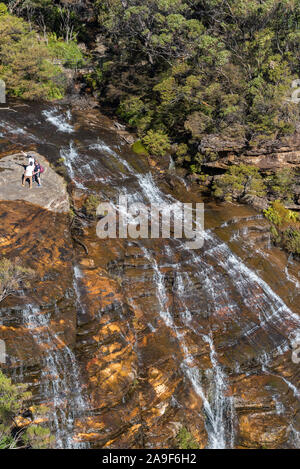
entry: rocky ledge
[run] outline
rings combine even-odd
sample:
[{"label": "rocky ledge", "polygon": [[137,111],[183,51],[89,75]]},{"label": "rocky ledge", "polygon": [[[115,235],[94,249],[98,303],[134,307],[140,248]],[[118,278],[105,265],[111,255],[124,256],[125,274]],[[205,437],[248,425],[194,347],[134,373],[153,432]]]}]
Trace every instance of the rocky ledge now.
[{"label": "rocky ledge", "polygon": [[33,187],[30,191],[28,181],[23,188],[22,184],[22,176],[28,159],[19,153],[5,156],[0,159],[0,201],[17,201],[22,200],[33,204],[56,213],[67,213],[69,210],[69,199],[64,179],[55,172],[50,166],[47,160],[41,155],[32,151],[45,170],[42,176],[42,186],[38,187],[34,182]]},{"label": "rocky ledge", "polygon": [[204,166],[214,168],[225,169],[234,164],[248,164],[256,166],[261,170],[275,170],[286,167],[294,168],[299,166],[300,160],[300,130],[293,135],[281,139],[270,141],[263,141],[259,143],[250,145],[242,138],[221,138],[217,135],[209,135],[202,139],[199,145],[199,150],[202,154],[207,155],[215,154],[218,157],[213,161],[207,161]]}]

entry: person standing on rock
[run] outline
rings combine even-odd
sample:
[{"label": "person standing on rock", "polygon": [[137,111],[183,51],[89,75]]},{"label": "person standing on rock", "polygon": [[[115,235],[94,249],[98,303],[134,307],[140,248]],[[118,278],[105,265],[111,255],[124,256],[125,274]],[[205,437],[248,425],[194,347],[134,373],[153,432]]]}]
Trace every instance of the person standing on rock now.
[{"label": "person standing on rock", "polygon": [[22,180],[22,186],[25,186],[25,182],[28,178],[29,179],[30,189],[32,189],[32,180],[34,172],[34,164],[35,163],[31,162],[30,163],[26,168],[23,175]]},{"label": "person standing on rock", "polygon": [[35,160],[34,173],[33,172],[34,179],[37,183],[39,188],[40,187],[41,187],[40,175],[42,171],[42,167],[41,166],[37,160]]},{"label": "person standing on rock", "polygon": [[31,153],[25,153],[23,150],[22,153],[25,157],[29,158],[28,159],[28,164],[30,165],[32,161],[33,165],[35,162],[34,155],[33,157]]}]

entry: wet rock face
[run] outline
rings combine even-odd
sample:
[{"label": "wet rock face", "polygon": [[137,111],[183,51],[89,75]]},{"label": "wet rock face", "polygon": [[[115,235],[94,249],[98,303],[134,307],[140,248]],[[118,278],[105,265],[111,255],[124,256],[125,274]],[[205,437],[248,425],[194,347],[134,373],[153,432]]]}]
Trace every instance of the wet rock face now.
[{"label": "wet rock face", "polygon": [[[282,381],[282,374],[292,383],[296,382],[296,369],[291,362],[289,349],[275,361],[273,357],[275,347],[286,347],[288,334],[296,326],[286,318],[285,324],[278,323],[276,301],[271,297],[267,300],[262,285],[248,282],[247,274],[241,275],[239,269],[230,273],[230,263],[226,265],[228,252],[222,252],[222,245],[208,242],[194,271],[192,253],[176,252],[173,247],[170,255],[165,250],[165,242],[150,242],[145,251],[139,243],[123,241],[99,241],[93,226],[86,229],[83,238],[88,247],[89,256],[80,260],[77,282],[79,296],[76,349],[87,386],[91,411],[89,418],[78,421],[79,438],[95,447],[126,448],[162,448],[179,446],[176,437],[181,426],[187,427],[201,448],[221,444],[230,445],[230,441],[222,435],[227,422],[234,422],[234,446],[254,448],[291,446],[290,427],[298,410],[294,395]],[[266,379],[261,359],[265,353],[268,358],[267,374],[280,375],[274,381]],[[174,272],[174,265],[186,265],[184,272]],[[219,440],[215,443],[207,435],[219,433]],[[275,315],[275,324],[269,317],[271,304]],[[245,373],[258,375],[257,380],[248,378]],[[259,228],[259,220],[255,220],[250,227]],[[228,304],[227,290],[232,301],[235,306]],[[226,370],[226,379],[218,367]],[[228,428],[225,433],[230,435],[232,429]],[[213,343],[209,343],[209,337],[213,338]],[[216,427],[212,433],[211,425]],[[265,323],[262,314],[266,314]]]},{"label": "wet rock face", "polygon": [[83,258],[79,265],[80,271],[78,285],[81,298],[81,307],[85,312],[85,319],[77,331],[77,351],[86,378],[90,396],[91,416],[86,420],[80,437],[95,447],[126,448],[172,448],[178,446],[176,436],[183,425],[189,426],[200,447],[204,448],[208,442],[203,417],[200,413],[202,406],[201,399],[188,384],[183,382],[180,367],[182,358],[176,340],[159,316],[156,289],[152,282],[153,269],[137,245],[125,242],[102,242],[95,237],[93,227],[84,236],[94,263],[90,264]]},{"label": "wet rock face", "polygon": [[30,305],[34,305],[40,309],[41,314],[50,315],[51,324],[56,333],[60,335],[63,342],[70,344],[74,343],[75,331],[75,322],[74,301],[72,287],[72,243],[68,229],[68,221],[65,215],[52,213],[24,202],[0,202],[0,242],[1,256],[16,261],[21,265],[34,270],[34,276],[29,287],[18,295],[8,298],[1,305],[1,333],[6,342],[9,359],[12,366],[19,366],[20,361],[25,368],[29,364],[38,364],[40,359],[39,353],[43,352],[42,344],[38,353],[30,332],[26,327],[22,315],[23,309]]},{"label": "wet rock face", "polygon": [[[216,445],[222,443],[222,433],[227,421],[226,435],[234,434],[232,443],[225,437],[226,447],[251,448],[286,448],[294,446],[294,426],[300,406],[291,386],[297,382],[297,366],[292,363],[288,337],[295,326],[292,319],[280,317],[280,304],[271,295],[268,300],[263,285],[249,280],[249,274],[234,270],[221,279],[224,273],[229,253],[222,251],[222,244],[217,247],[208,243],[201,255],[203,262],[194,272],[193,262],[186,253],[172,251],[171,257],[165,252],[165,242],[153,241],[143,248],[138,242],[99,240],[95,235],[95,227],[85,228],[84,238],[89,250],[89,259],[82,257],[79,263],[78,288],[81,300],[82,319],[77,331],[77,348],[90,396],[91,414],[81,427],[80,437],[95,447],[124,448],[178,448],[177,436],[181,427],[187,427],[201,448],[213,445],[211,425],[215,425],[220,438]],[[219,213],[214,206],[213,218],[208,217],[207,222],[221,237],[243,239],[248,252],[256,246],[266,250],[265,241],[259,241],[266,228],[266,222],[248,208],[231,207],[233,220],[226,219],[229,213]],[[278,277],[278,286],[267,270],[267,265],[260,264],[269,282],[277,287],[287,302],[285,288]],[[184,265],[186,271],[174,273],[174,265]],[[254,255],[250,263],[264,262]],[[238,243],[233,243],[239,255],[243,256]],[[232,300],[229,306],[226,291]],[[267,317],[273,309],[274,318]]]},{"label": "wet rock face", "polygon": [[[296,384],[296,367],[291,363],[289,351],[267,364],[267,375],[263,373],[261,363],[256,360],[259,351],[272,355],[274,343],[281,344],[284,338],[266,325],[267,332],[255,327],[256,318],[254,313],[244,307],[242,317],[236,309],[236,320],[221,296],[215,298],[216,310],[207,294],[208,284],[192,273],[192,263],[187,262],[190,279],[174,275],[172,264],[179,263],[182,255],[180,251],[171,259],[164,252],[164,243],[159,241],[149,244],[150,252],[144,251],[139,243],[122,240],[101,241],[95,236],[95,226],[86,226],[83,238],[89,249],[89,256],[80,255],[74,281],[72,266],[72,247],[66,218],[61,214],[53,214],[28,204],[16,202],[1,202],[0,207],[0,218],[5,221],[0,230],[1,252],[8,257],[19,257],[24,265],[36,270],[38,278],[22,298],[11,298],[1,305],[1,335],[6,341],[11,359],[10,370],[18,378],[29,382],[37,401],[52,402],[41,394],[42,371],[51,382],[59,370],[51,368],[44,360],[45,355],[68,346],[75,351],[87,394],[88,410],[75,419],[77,439],[96,448],[174,448],[179,446],[177,437],[181,427],[187,427],[200,448],[205,448],[209,442],[208,410],[199,392],[200,385],[212,404],[215,397],[225,397],[221,425],[233,418],[235,435],[233,446],[244,448],[274,448],[291,447],[291,425],[299,411],[294,394],[281,376]],[[227,372],[227,389],[222,388],[222,375],[214,374],[216,364],[206,334],[212,332],[219,363]],[[241,229],[246,224],[237,217],[222,230],[227,234],[237,226]],[[59,391],[60,406],[64,408],[72,397],[67,389]],[[253,321],[253,330],[248,339],[244,339],[243,329],[249,321]],[[260,229],[259,218],[247,221],[254,234]],[[261,292],[257,289],[252,291],[253,308],[260,299]],[[155,254],[156,263],[163,266],[161,280],[151,257]],[[35,318],[49,317],[50,340],[43,321]],[[23,310],[28,304],[37,306],[35,310],[24,316]],[[215,215],[210,224],[222,225]],[[72,364],[68,357],[63,374]],[[232,398],[232,409],[226,395]],[[167,315],[168,311],[172,319],[170,324]],[[247,213],[249,209],[244,208],[240,211]],[[220,387],[215,388],[218,378]],[[215,276],[219,268],[215,265]]]},{"label": "wet rock face", "polygon": [[297,406],[295,406],[287,384],[274,374],[273,376],[263,376],[261,375],[246,377],[235,385],[233,391],[236,395],[235,404],[238,413],[239,439],[238,443],[240,447],[251,448],[264,448],[269,449],[281,447],[285,447],[290,436],[291,430],[289,423],[297,412]]},{"label": "wet rock face", "polygon": [[[51,212],[25,202],[9,201],[11,202],[0,202],[0,246],[1,256],[15,261],[24,267],[32,269],[34,274],[28,286],[0,304],[0,338],[5,341],[7,357],[6,364],[1,365],[4,371],[10,374],[15,382],[27,383],[33,394],[34,401],[47,405],[51,410],[48,416],[52,431],[57,434],[57,448],[67,440],[67,430],[71,435],[71,429],[61,428],[67,423],[63,421],[70,412],[67,404],[75,397],[70,395],[71,386],[67,386],[71,374],[75,374],[71,349],[75,346],[76,328],[76,313],[73,286],[73,257],[72,242],[69,232],[69,222],[66,215]],[[73,394],[77,392],[73,382]],[[57,419],[59,413],[60,424]]]},{"label": "wet rock face", "polygon": [[[55,136],[56,148],[60,143],[62,133],[67,168],[73,180],[75,219],[71,231],[86,247],[76,243],[76,252],[72,244],[66,214],[51,212],[25,202],[1,202],[0,207],[0,245],[3,256],[21,259],[23,265],[36,269],[37,278],[32,287],[16,298],[11,298],[1,305],[2,324],[0,332],[5,337],[12,360],[10,371],[16,381],[28,381],[37,401],[55,402],[53,427],[58,447],[71,447],[82,444],[97,448],[178,448],[180,429],[186,429],[200,448],[292,448],[299,445],[299,417],[298,366],[292,362],[290,338],[299,327],[299,264],[285,257],[283,252],[269,247],[266,221],[250,207],[205,201],[206,240],[203,248],[195,251],[186,249],[184,242],[169,240],[100,240],[96,235],[96,222],[85,216],[83,208],[87,194],[97,192],[101,200],[116,200],[120,190],[135,201],[166,200],[170,196],[184,202],[198,202],[203,198],[193,181],[186,187],[184,179],[175,173],[166,178],[159,163],[150,165],[130,153],[128,147],[109,130],[112,124],[94,112],[80,114],[71,122],[69,113],[61,115],[58,108],[54,112],[61,124]],[[38,127],[32,130],[45,133],[52,142],[48,123],[38,114]],[[64,131],[66,117],[72,125],[72,144],[69,134]]]},{"label": "wet rock face", "polygon": [[62,177],[57,174],[50,166],[47,160],[41,155],[35,152],[31,152],[39,163],[44,167],[45,171],[41,176],[42,187],[38,187],[36,183],[33,183],[33,187],[30,191],[28,180],[23,188],[22,184],[22,177],[25,168],[28,163],[28,159],[21,154],[10,154],[0,159],[0,200],[24,200],[28,202],[52,211],[59,213],[67,213],[69,210],[69,200],[65,183]]}]

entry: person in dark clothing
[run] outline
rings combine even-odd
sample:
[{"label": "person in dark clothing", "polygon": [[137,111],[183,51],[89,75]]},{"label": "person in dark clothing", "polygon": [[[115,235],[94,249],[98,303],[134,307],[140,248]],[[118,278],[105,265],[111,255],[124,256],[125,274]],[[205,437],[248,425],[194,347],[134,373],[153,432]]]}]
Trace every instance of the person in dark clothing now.
[{"label": "person in dark clothing", "polygon": [[34,174],[33,172],[34,181],[36,181],[38,185],[38,187],[41,187],[40,175],[41,173],[41,167],[38,161],[35,161]]}]

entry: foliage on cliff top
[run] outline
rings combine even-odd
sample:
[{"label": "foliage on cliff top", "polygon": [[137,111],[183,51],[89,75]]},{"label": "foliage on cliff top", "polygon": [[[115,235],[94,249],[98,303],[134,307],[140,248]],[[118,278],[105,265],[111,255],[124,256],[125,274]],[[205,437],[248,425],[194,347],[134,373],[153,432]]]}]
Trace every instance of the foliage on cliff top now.
[{"label": "foliage on cliff top", "polygon": [[[178,157],[180,163],[200,171],[203,163],[211,158],[211,153],[201,152],[200,140],[207,134],[213,134],[222,138],[237,138],[254,145],[279,138],[293,132],[299,116],[299,106],[289,100],[292,80],[298,77],[300,56],[299,50],[300,34],[299,30],[300,2],[293,0],[246,1],[238,0],[150,0],[146,2],[139,0],[98,0],[93,3],[76,1],[25,0],[21,2],[6,1],[12,11],[38,26],[45,38],[50,30],[67,42],[79,37],[89,43],[95,31],[107,46],[107,56],[97,69],[97,73],[87,77],[88,86],[94,90],[98,88],[100,97],[139,133],[140,140],[151,132],[164,134],[169,141],[188,145],[187,153]],[[89,36],[83,18],[86,13],[90,16],[93,34]],[[98,17],[98,31],[94,27],[94,19]],[[57,94],[57,87],[52,92],[48,90],[50,97]],[[54,73],[52,68],[48,73]]]},{"label": "foliage on cliff top", "polygon": [[58,36],[54,33],[49,34],[47,41],[48,48],[50,52],[52,57],[60,61],[61,65],[70,68],[78,68],[83,65],[84,59],[83,55],[81,51],[78,47],[76,40],[70,40],[67,42],[62,38],[56,37]]},{"label": "foliage on cliff top", "polygon": [[83,20],[83,15],[86,9],[88,2],[84,2],[81,0],[54,0],[2,0],[8,7],[10,13],[22,17],[28,22],[32,24],[36,24],[40,31],[45,34],[50,31],[55,32],[57,36],[62,37],[67,42],[74,39],[79,36],[86,35],[85,24]]},{"label": "foliage on cliff top", "polygon": [[42,38],[33,30],[31,24],[9,13],[4,3],[0,3],[0,78],[5,81],[8,95],[16,97],[21,97],[25,99],[41,99],[50,100],[62,98],[65,92],[66,82],[62,67],[54,62],[59,58],[64,66],[74,62],[79,63],[82,59],[82,55],[77,46],[76,41],[70,41],[66,43],[54,35]]},{"label": "foliage on cliff top", "polygon": [[295,212],[284,207],[284,205],[278,200],[271,203],[267,210],[264,210],[264,215],[272,224],[271,232],[274,242],[282,247],[288,252],[300,255],[300,222],[299,215]]},{"label": "foliage on cliff top", "polygon": [[274,139],[293,132],[299,115],[299,107],[286,99],[291,95],[291,83],[299,71],[299,33],[300,3],[290,0],[249,1],[233,0],[226,2],[222,0],[150,0],[146,3],[139,0],[98,0],[96,4],[100,31],[109,50],[110,67],[105,70],[100,84],[102,95],[110,105],[118,107],[121,115],[143,137],[150,131],[163,133],[175,142],[188,144],[190,159],[181,160],[184,164],[193,165],[195,155],[199,161],[198,144],[203,136],[212,133],[221,137],[243,138],[252,143]]}]

